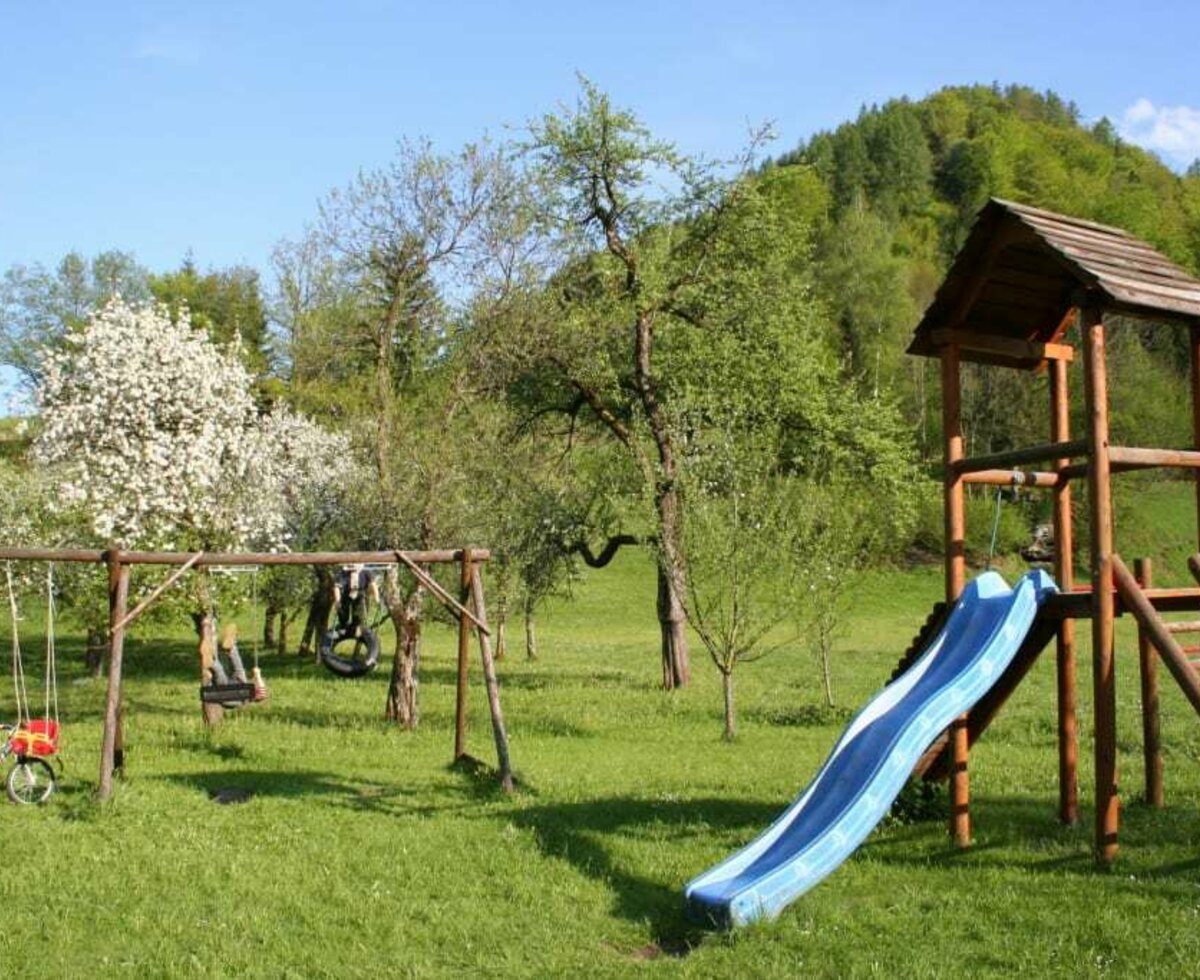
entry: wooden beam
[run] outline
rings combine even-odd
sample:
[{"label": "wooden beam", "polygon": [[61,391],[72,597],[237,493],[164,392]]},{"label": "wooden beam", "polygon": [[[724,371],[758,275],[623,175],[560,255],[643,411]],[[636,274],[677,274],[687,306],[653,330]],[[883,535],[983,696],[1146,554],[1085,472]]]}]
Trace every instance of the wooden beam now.
[{"label": "wooden beam", "polygon": [[1114,862],[1118,852],[1119,807],[1116,749],[1116,709],[1114,660],[1113,529],[1109,461],[1109,424],[1104,321],[1102,307],[1089,305],[1082,310],[1081,332],[1083,336],[1085,391],[1088,425],[1087,448],[1090,454],[1089,501],[1091,536],[1093,683],[1095,797],[1095,847],[1097,860],[1105,865]]},{"label": "wooden beam", "polygon": [[1029,447],[976,457],[961,458],[952,464],[957,475],[996,469],[1005,469],[1035,462],[1056,461],[1066,458],[1085,455],[1089,452],[1087,439],[1077,439]]},{"label": "wooden beam", "polygon": [[[1162,807],[1164,803],[1163,776],[1163,762],[1160,743],[1160,719],[1158,675],[1157,671],[1158,659],[1154,646],[1146,627],[1138,623],[1139,672],[1142,714],[1145,797],[1147,804],[1154,807]],[[1135,561],[1135,576],[1143,588],[1152,586],[1153,566],[1150,558],[1142,558]],[[1175,632],[1168,627],[1168,633]]]},{"label": "wooden beam", "polygon": [[123,562],[121,553],[115,549],[107,553],[109,592],[109,618],[114,627],[111,632],[107,691],[106,695],[97,800],[104,801],[110,798],[113,790],[114,771],[122,766],[121,700],[124,630],[120,623],[125,616],[128,595],[130,568]]},{"label": "wooden beam", "polygon": [[[454,757],[456,761],[466,756],[468,713],[470,640],[470,629],[466,617],[460,616],[458,626],[458,639],[456,685],[455,741]],[[461,598],[463,603],[469,602],[473,571],[470,549],[464,549],[461,560],[460,571]]]},{"label": "wooden beam", "polygon": [[1019,486],[1041,488],[1056,488],[1059,484],[1058,474],[1050,472],[1043,472],[1014,469],[995,469],[974,471],[962,475],[962,482],[966,484],[979,484],[1001,486]]},{"label": "wooden beam", "polygon": [[111,627],[109,631],[110,635],[118,629],[126,628],[142,615],[146,609],[193,567],[199,559],[203,556],[203,552],[196,552],[191,559],[174,571],[140,603],[119,622]]},{"label": "wooden beam", "polygon": [[1179,685],[1192,707],[1200,714],[1200,679],[1180,646],[1166,629],[1163,621],[1142,591],[1133,575],[1118,556],[1114,556],[1113,563],[1114,580],[1125,603],[1154,644],[1168,669]]},{"label": "wooden beam", "polygon": [[[1189,352],[1193,445],[1195,449],[1200,450],[1200,323],[1192,323],[1189,328]],[[1197,523],[1196,527],[1197,541],[1200,546],[1200,469],[1194,475],[1195,487]]]},{"label": "wooden beam", "polygon": [[1152,448],[1120,447],[1114,446],[1109,448],[1109,458],[1114,470],[1118,468],[1127,469],[1159,467],[1168,467],[1200,469],[1200,451],[1188,450],[1168,450]]},{"label": "wooden beam", "polygon": [[[453,597],[431,576],[404,552],[397,551],[392,553],[395,559],[406,566],[409,570],[435,597],[459,616],[467,618],[478,628],[488,633],[487,625],[481,622],[469,609]],[[466,563],[474,563],[474,552],[465,548],[462,560]]]},{"label": "wooden beam", "polygon": [[[396,556],[403,555],[412,562],[421,564],[458,563],[462,553],[460,549],[453,550],[306,552],[275,553],[209,552],[194,562],[196,567],[261,565],[268,566],[378,564],[394,564],[401,560]],[[88,549],[0,548],[0,560],[17,560],[102,563],[106,561],[107,551]],[[122,563],[130,565],[184,565],[193,559],[192,552],[147,552],[131,551],[121,553]],[[483,562],[491,559],[488,549],[472,549],[472,561]]]},{"label": "wooden beam", "polygon": [[[1078,756],[1075,627],[1073,619],[1063,619],[1058,626],[1056,641],[1057,726],[1059,773],[1059,821],[1071,827],[1078,822]],[[1069,457],[1053,460],[1056,479],[1053,504],[1053,518],[1055,538],[1055,577],[1060,589],[1069,590],[1074,586],[1073,525],[1070,484],[1061,476],[1069,464]],[[1068,383],[1068,365],[1064,360],[1051,363],[1050,378],[1051,439],[1058,445],[1070,441],[1070,425]]]},{"label": "wooden beam", "polygon": [[940,329],[932,332],[931,339],[935,347],[954,345],[967,352],[989,354],[1021,362],[1064,361],[1069,362],[1074,359],[1074,348],[1067,344],[1052,342],[1043,343],[1015,338],[957,330]]},{"label": "wooden beam", "polygon": [[478,565],[471,565],[471,588],[477,621],[482,624],[477,631],[498,762],[500,784],[505,792],[512,793],[514,786],[507,735],[500,702],[499,688],[489,634],[486,628],[486,612],[481,574]]},{"label": "wooden beam", "polygon": [[[960,360],[958,347],[951,344],[941,348],[944,450],[945,593],[947,604],[951,605],[958,600],[965,586],[965,510],[964,487],[958,468],[965,452],[962,426]],[[952,756],[951,787],[951,833],[958,847],[968,847],[971,842],[971,827],[969,807],[969,760],[968,715],[964,714],[952,722],[948,733]]]}]

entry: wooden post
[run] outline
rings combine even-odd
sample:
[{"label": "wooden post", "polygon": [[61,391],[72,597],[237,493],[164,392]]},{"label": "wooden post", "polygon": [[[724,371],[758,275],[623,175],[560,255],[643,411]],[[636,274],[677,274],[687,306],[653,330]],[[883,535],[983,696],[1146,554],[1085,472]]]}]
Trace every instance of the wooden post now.
[{"label": "wooden post", "polygon": [[[1193,429],[1193,448],[1200,450],[1200,323],[1195,323],[1190,327],[1189,338],[1189,353],[1191,381],[1191,402]],[[1197,505],[1197,540],[1200,545],[1200,469],[1197,469],[1194,476]]]},{"label": "wooden post", "polygon": [[[466,742],[468,723],[468,692],[471,623],[467,617],[459,613],[455,738],[454,759],[456,761],[466,756]],[[464,548],[461,553],[460,565],[461,603],[466,607],[470,601],[473,573],[473,564],[470,549]]]},{"label": "wooden post", "polygon": [[1113,530],[1110,478],[1108,405],[1104,321],[1102,310],[1094,305],[1083,308],[1081,328],[1085,371],[1085,397],[1088,418],[1089,472],[1089,496],[1091,546],[1094,734],[1095,790],[1095,848],[1097,861],[1110,864],[1118,854],[1119,807],[1116,748],[1116,710],[1114,654]]},{"label": "wooden post", "polygon": [[[1146,802],[1153,807],[1164,806],[1163,771],[1160,736],[1159,692],[1157,671],[1158,656],[1147,630],[1139,623],[1138,632],[1138,642],[1142,711]],[[1143,558],[1135,561],[1135,575],[1143,588],[1152,588],[1153,571],[1151,558]]]},{"label": "wooden post", "polygon": [[[958,600],[965,585],[965,517],[963,480],[954,465],[964,457],[961,408],[960,352],[955,344],[943,346],[941,353],[944,446],[945,599],[951,604]],[[949,731],[953,761],[951,776],[951,832],[956,843],[963,848],[972,843],[969,807],[969,744],[968,717],[965,713],[952,723]]]},{"label": "wooden post", "polygon": [[[1056,644],[1057,716],[1059,759],[1059,820],[1067,826],[1078,822],[1078,745],[1076,707],[1075,625],[1073,619],[1063,619],[1059,626]],[[1067,592],[1074,585],[1073,532],[1070,483],[1063,479],[1054,487],[1053,516],[1055,540],[1055,578],[1060,589]],[[1051,441],[1058,443],[1069,441],[1070,435],[1068,385],[1068,363],[1062,359],[1051,362],[1050,375],[1051,419]],[[1070,465],[1070,459],[1064,458],[1054,462],[1054,472],[1060,472]]]},{"label": "wooden post", "polygon": [[126,613],[130,568],[122,562],[119,550],[113,549],[106,554],[109,590],[110,657],[97,799],[104,801],[112,795],[114,770],[123,767],[123,738],[121,712],[121,688],[124,630],[122,623]]},{"label": "wooden post", "polygon": [[506,730],[500,703],[498,679],[496,673],[489,632],[486,627],[486,612],[481,575],[478,565],[472,565],[471,593],[474,599],[474,610],[479,623],[477,632],[497,755],[500,781],[505,792],[511,793],[514,788]]}]

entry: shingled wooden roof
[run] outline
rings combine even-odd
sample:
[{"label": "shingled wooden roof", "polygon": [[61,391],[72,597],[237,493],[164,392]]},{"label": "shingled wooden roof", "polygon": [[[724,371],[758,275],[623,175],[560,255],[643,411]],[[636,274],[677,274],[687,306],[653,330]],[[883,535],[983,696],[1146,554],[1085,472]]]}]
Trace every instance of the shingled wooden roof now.
[{"label": "shingled wooden roof", "polygon": [[1120,229],[994,198],[985,205],[928,310],[917,327],[908,353],[936,357],[941,346],[952,341],[960,343],[963,359],[1028,368],[1039,367],[1047,358],[1070,355],[1056,345],[1071,323],[1074,308],[1084,302],[1096,302],[1108,311],[1149,319],[1200,322],[1200,282],[1149,246]]}]

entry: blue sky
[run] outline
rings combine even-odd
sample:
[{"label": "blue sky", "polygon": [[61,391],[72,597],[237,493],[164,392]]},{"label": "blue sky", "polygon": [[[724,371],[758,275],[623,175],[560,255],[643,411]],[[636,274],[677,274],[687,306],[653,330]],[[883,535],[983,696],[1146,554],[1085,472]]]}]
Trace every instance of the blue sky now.
[{"label": "blue sky", "polygon": [[1200,154],[1200,91],[1196,85],[1194,41],[1200,34],[1200,4],[1084,2],[806,2],[640,3],[368,2],[43,3],[0,0],[0,270],[18,262],[53,264],[68,250],[126,249],[155,271],[175,267],[190,250],[201,267],[246,262],[264,269],[274,242],[300,233],[326,191],[389,159],[398,138],[426,136],[446,152],[486,132],[498,136],[575,95],[575,72],[583,72],[683,150],[728,156],[740,146],[751,123],[774,120],[782,152],[814,132],[855,116],[860,105],[903,95],[918,98],[947,84],[1000,81],[1050,88],[1079,105],[1086,119],[1108,115],[1128,137],[1155,149],[1178,170]]}]

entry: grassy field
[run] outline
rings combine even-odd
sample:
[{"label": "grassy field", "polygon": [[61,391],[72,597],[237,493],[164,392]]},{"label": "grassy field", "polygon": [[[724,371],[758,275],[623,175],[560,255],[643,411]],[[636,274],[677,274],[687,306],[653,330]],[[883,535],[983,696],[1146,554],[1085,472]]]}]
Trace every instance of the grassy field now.
[{"label": "grassy field", "polygon": [[[542,619],[542,660],[530,664],[517,649],[501,667],[504,701],[521,792],[505,799],[486,777],[448,769],[453,740],[453,636],[441,626],[428,631],[419,733],[398,733],[381,722],[386,676],[346,683],[294,658],[264,658],[273,698],[207,733],[200,724],[191,645],[185,636],[134,635],[128,650],[128,772],[111,806],[93,805],[103,687],[83,679],[78,636],[61,639],[67,770],[59,794],[43,809],[1,805],[0,958],[8,975],[241,974],[272,976],[496,974],[513,975],[947,975],[1004,973],[1181,975],[1196,972],[1200,949],[1200,724],[1168,677],[1163,677],[1168,807],[1156,812],[1138,802],[1142,775],[1135,650],[1124,622],[1118,670],[1124,812],[1122,856],[1114,872],[1098,872],[1090,857],[1090,807],[1076,830],[1057,826],[1053,659],[1044,657],[972,756],[976,847],[962,853],[949,846],[942,819],[889,823],[838,871],[773,923],[730,936],[697,930],[681,915],[683,883],[763,828],[812,776],[852,710],[882,683],[941,590],[939,568],[871,573],[858,585],[856,610],[835,662],[838,711],[823,710],[816,661],[800,646],[739,672],[740,738],[721,743],[718,677],[697,646],[694,687],[670,695],[659,690],[651,566],[635,552],[588,578]],[[1090,677],[1085,658],[1081,670],[1082,801],[1090,800]],[[483,695],[476,685],[470,751],[493,759]],[[253,791],[244,805],[219,806],[209,795],[228,786]],[[37,650],[36,624],[30,622],[24,647]]]}]

